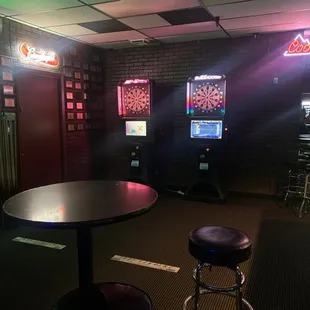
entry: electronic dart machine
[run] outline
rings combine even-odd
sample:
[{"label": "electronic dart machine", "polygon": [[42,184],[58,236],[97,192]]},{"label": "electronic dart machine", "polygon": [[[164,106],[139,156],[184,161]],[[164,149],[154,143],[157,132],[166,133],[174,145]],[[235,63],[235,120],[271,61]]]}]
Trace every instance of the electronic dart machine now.
[{"label": "electronic dart machine", "polygon": [[151,123],[152,93],[152,82],[148,79],[127,79],[118,83],[118,114],[124,121],[124,132],[129,145],[129,181],[145,184],[150,184],[152,181],[152,158],[151,160],[152,153],[151,148],[153,136]]},{"label": "electronic dart machine", "polygon": [[226,136],[227,128],[225,124],[226,84],[226,77],[223,75],[203,75],[189,78],[187,84],[187,114],[189,118],[190,143],[193,148],[197,152],[196,156],[197,160],[197,180],[191,185],[187,191],[188,196],[195,196],[201,200],[216,199],[222,202],[226,200],[221,183],[221,169],[223,165],[224,143]]}]

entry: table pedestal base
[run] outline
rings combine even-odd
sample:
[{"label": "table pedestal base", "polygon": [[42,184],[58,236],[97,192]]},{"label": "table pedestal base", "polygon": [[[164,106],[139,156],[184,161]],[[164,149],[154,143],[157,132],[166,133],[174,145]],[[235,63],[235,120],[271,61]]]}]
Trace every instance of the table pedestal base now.
[{"label": "table pedestal base", "polygon": [[133,286],[120,283],[114,283],[110,282],[106,283],[95,284],[88,288],[82,289],[75,289],[59,299],[55,305],[53,306],[51,310],[152,310],[152,304],[148,295],[141,290]]}]

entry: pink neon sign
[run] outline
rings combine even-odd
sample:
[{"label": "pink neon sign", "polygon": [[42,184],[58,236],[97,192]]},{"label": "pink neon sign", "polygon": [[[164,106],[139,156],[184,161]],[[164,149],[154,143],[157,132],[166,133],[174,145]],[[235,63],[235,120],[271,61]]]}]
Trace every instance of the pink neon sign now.
[{"label": "pink neon sign", "polygon": [[310,42],[308,39],[304,39],[300,33],[289,45],[287,48],[286,53],[285,51],[284,56],[297,56],[310,55]]},{"label": "pink neon sign", "polygon": [[129,79],[131,80],[127,80],[123,83],[126,84],[140,84],[149,83],[149,80],[145,79]]}]

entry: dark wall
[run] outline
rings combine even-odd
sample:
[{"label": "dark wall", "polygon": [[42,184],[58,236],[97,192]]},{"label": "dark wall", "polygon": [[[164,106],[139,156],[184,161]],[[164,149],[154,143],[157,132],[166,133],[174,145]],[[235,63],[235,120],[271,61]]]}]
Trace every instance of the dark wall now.
[{"label": "dark wall", "polygon": [[[0,55],[11,57],[13,62],[13,67],[1,69],[13,72],[15,79],[23,68],[37,70],[59,74],[61,83],[60,87],[61,91],[61,105],[59,109],[61,116],[62,135],[60,138],[63,144],[64,181],[82,180],[101,177],[104,174],[101,165],[102,152],[99,141],[104,134],[100,125],[104,122],[102,121],[103,97],[102,58],[103,50],[83,44],[49,33],[6,19],[0,19],[2,25],[0,35]],[[49,68],[21,62],[18,47],[21,42],[26,42],[36,47],[48,50],[53,49],[59,57],[60,61],[60,66],[56,69]],[[78,110],[68,111],[66,107],[66,100],[65,95],[66,91],[73,92],[73,100],[75,107],[77,102],[83,102],[83,110]],[[18,99],[15,109],[7,109],[2,104],[0,91],[0,112],[12,112],[16,113],[18,122]],[[68,90],[65,86],[65,80],[70,80],[74,86],[76,82],[81,83],[82,89],[79,90],[74,87]],[[67,120],[67,112],[71,112],[75,113],[75,120]],[[84,113],[84,120],[77,120],[76,116],[78,112]],[[68,124],[74,124],[74,131],[68,131]],[[80,78],[75,78],[74,72],[80,72]],[[88,80],[84,80],[84,73],[88,76]],[[0,76],[0,83],[13,83],[15,82],[2,82]],[[18,89],[15,90],[17,96]],[[83,123],[83,127],[78,126]]]},{"label": "dark wall", "polygon": [[[275,193],[278,186],[285,178],[285,163],[295,157],[299,123],[299,110],[303,76],[308,64],[306,57],[283,57],[287,43],[295,37],[295,32],[268,35],[262,35],[257,39],[249,37],[200,41],[121,50],[113,50],[106,52],[105,61],[106,100],[106,129],[110,134],[106,148],[111,156],[111,165],[114,177],[122,177],[126,164],[126,151],[122,146],[121,139],[122,123],[117,116],[117,102],[116,85],[120,79],[146,77],[156,81],[155,96],[162,95],[155,103],[160,106],[156,116],[161,118],[161,126],[167,127],[169,123],[172,134],[167,130],[166,146],[159,150],[162,159],[167,166],[162,177],[166,182],[184,184],[188,183],[193,172],[192,166],[194,159],[191,148],[188,143],[189,130],[186,124],[185,106],[186,90],[186,82],[189,77],[201,74],[225,74],[227,78],[227,119],[229,131],[228,148],[225,155],[227,165],[226,176],[230,190],[269,194]],[[274,84],[274,77],[278,77],[278,84]]]}]

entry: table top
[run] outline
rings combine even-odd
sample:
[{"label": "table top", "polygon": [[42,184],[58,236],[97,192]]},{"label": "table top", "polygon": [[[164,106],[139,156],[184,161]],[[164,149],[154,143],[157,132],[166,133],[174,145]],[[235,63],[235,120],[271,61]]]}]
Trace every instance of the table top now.
[{"label": "table top", "polygon": [[109,224],[125,220],[139,215],[147,211],[153,206],[159,196],[156,191],[148,186],[130,182],[118,181],[81,181],[77,182],[62,183],[45,186],[32,189],[22,192],[12,197],[5,202],[3,206],[4,212],[8,215],[32,226],[59,227],[78,227],[84,225],[96,226]]}]

